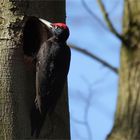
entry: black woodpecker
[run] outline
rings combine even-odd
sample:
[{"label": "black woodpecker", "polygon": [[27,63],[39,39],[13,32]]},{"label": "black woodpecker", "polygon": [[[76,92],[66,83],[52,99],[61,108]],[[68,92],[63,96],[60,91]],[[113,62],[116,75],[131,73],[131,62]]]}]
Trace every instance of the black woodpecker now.
[{"label": "black woodpecker", "polygon": [[35,67],[36,75],[36,79],[35,84],[36,90],[34,102],[32,106],[30,115],[31,125],[31,135],[34,136],[38,138],[45,120],[46,114],[50,112],[51,114],[54,110],[56,105],[59,98],[60,97],[64,87],[64,85],[67,79],[67,75],[69,70],[71,51],[70,53],[70,49],[67,45],[66,42],[69,36],[69,30],[66,24],[64,23],[51,23],[43,19],[42,19],[35,17],[30,17],[25,24],[23,31],[23,44],[24,58],[27,65],[34,65]]}]

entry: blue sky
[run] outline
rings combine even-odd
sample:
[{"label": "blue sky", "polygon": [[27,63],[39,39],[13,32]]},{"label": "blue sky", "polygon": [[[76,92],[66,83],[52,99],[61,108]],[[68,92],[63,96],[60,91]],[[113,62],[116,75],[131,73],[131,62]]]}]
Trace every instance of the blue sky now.
[{"label": "blue sky", "polygon": [[[118,84],[118,75],[117,75],[101,64],[94,60],[78,52],[72,50],[72,56],[70,69],[69,76],[69,100],[70,104],[71,124],[71,134],[72,140],[105,140],[106,136],[109,132],[113,124],[113,120],[115,109],[117,96]],[[67,23],[70,29],[71,34],[68,43],[73,44],[86,49],[90,51],[99,57],[116,67],[119,67],[120,47],[120,41],[111,33],[109,31],[104,21],[103,17],[96,0],[85,0],[87,5],[91,10],[101,21],[101,23],[99,22],[86,11],[82,3],[82,0],[67,0]],[[110,18],[118,32],[121,32],[121,28],[123,8],[123,0],[103,0],[104,3]]]}]

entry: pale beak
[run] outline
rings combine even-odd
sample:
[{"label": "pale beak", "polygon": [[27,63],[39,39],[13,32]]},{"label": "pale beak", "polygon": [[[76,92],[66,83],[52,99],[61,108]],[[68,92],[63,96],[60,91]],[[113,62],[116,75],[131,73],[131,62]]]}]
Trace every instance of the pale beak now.
[{"label": "pale beak", "polygon": [[52,31],[52,30],[54,27],[53,28],[52,23],[40,18],[38,19],[43,23]]}]

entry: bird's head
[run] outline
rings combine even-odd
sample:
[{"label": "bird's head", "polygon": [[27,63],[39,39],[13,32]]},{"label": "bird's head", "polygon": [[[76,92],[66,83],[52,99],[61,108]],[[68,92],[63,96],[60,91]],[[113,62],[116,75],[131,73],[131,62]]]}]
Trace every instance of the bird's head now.
[{"label": "bird's head", "polygon": [[70,32],[69,34],[69,29],[67,25],[64,23],[51,23],[43,19],[40,19],[41,23],[42,21],[52,33],[54,35],[58,38],[59,41],[67,42],[65,41],[68,39]]}]

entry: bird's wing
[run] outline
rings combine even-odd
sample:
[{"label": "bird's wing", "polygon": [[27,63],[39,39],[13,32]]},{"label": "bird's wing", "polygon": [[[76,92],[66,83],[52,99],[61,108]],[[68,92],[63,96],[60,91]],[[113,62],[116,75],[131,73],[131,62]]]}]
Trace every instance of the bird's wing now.
[{"label": "bird's wing", "polygon": [[63,87],[68,73],[70,61],[70,51],[69,47],[65,46],[61,46],[57,43],[50,43],[46,42],[42,44],[40,49],[37,55],[36,64],[36,96],[35,103],[33,106],[31,113],[31,133],[33,136],[34,132],[37,137],[38,137],[42,126],[44,122],[46,114],[48,111],[51,112],[53,111],[60,96],[62,92]]},{"label": "bird's wing", "polygon": [[59,49],[55,46],[51,44],[53,43],[48,42],[44,42],[41,46],[41,47],[37,55],[36,68],[36,96],[35,100],[36,108],[41,112],[45,105],[45,102],[47,102],[44,97],[46,97],[46,95],[50,94],[52,88],[56,78],[55,72],[56,66],[56,60],[59,53]]},{"label": "bird's wing", "polygon": [[[67,76],[70,62],[70,51],[69,47],[65,46],[61,46],[57,43],[54,43],[47,42],[43,43],[37,57],[36,70],[36,101],[38,109],[41,111],[42,101],[39,101],[45,97],[46,95],[52,99],[49,100],[48,98],[48,102],[51,102],[53,97],[53,99],[58,97],[59,96],[61,91],[63,88],[65,80]],[[57,95],[56,93],[57,91]],[[51,104],[53,104],[52,102]]]}]

